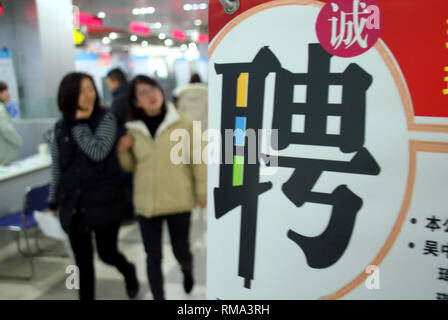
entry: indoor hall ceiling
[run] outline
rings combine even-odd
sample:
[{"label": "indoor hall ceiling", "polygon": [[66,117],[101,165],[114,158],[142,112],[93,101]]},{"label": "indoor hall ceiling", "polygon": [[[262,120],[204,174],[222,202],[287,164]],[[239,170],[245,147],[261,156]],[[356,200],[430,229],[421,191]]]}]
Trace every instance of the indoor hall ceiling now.
[{"label": "indoor hall ceiling", "polygon": [[[208,5],[208,0],[105,0],[73,0],[73,4],[79,8],[80,12],[87,13],[97,16],[99,12],[103,12],[107,15],[103,20],[103,27],[98,29],[93,28],[89,34],[89,38],[100,38],[106,36],[109,32],[114,31],[118,34],[119,38],[117,40],[122,43],[130,42],[129,37],[131,34],[129,30],[130,23],[134,21],[148,23],[152,33],[148,36],[139,37],[139,40],[147,40],[151,43],[161,42],[158,38],[158,33],[164,33],[170,38],[172,29],[178,29],[184,31],[188,36],[193,31],[208,34],[208,6],[205,10],[197,9],[201,3],[204,9],[204,3]],[[136,15],[132,14],[135,8],[147,8],[152,6],[155,10],[154,14]],[[186,4],[191,4],[190,8],[194,6],[197,10],[183,10]],[[161,23],[161,28],[154,28],[154,23]],[[199,26],[199,20],[202,22]],[[192,41],[188,39],[185,41]]]}]

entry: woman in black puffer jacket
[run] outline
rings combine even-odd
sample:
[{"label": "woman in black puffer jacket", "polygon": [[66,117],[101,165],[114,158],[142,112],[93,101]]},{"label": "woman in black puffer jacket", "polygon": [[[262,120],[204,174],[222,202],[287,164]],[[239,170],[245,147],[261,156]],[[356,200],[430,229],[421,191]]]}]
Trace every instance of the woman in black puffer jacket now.
[{"label": "woman in black puffer jacket", "polygon": [[71,73],[64,77],[60,85],[58,95],[58,106],[64,117],[55,126],[54,137],[51,147],[53,160],[49,207],[54,213],[58,212],[62,226],[68,235],[80,273],[80,282],[79,299],[93,300],[95,296],[92,233],[95,233],[96,247],[100,258],[106,263],[115,266],[125,277],[128,296],[133,299],[137,294],[139,285],[137,280],[135,266],[127,261],[125,257],[118,251],[117,244],[118,230],[126,209],[125,191],[115,150],[117,141],[117,124],[114,115],[101,108],[97,91],[91,76],[81,73]]}]

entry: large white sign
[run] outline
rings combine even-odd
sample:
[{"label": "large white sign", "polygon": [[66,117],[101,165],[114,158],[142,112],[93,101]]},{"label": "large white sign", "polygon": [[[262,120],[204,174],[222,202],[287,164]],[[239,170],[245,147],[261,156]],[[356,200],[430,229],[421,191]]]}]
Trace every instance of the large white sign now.
[{"label": "large white sign", "polygon": [[[431,299],[446,297],[448,291],[448,204],[446,197],[448,186],[448,135],[444,133],[410,132],[407,125],[412,106],[404,79],[392,53],[381,39],[368,51],[355,57],[347,58],[332,56],[323,49],[316,34],[316,22],[323,4],[311,1],[273,1],[245,12],[223,28],[210,46],[209,79],[209,127],[219,129],[278,129],[278,146],[268,139],[261,144],[269,146],[267,155],[278,154],[278,169],[266,172],[260,157],[256,164],[247,164],[249,139],[239,143],[235,138],[233,152],[242,161],[231,164],[210,164],[208,179],[208,223],[207,298],[212,299]],[[439,119],[439,123],[447,123],[446,119]]]}]

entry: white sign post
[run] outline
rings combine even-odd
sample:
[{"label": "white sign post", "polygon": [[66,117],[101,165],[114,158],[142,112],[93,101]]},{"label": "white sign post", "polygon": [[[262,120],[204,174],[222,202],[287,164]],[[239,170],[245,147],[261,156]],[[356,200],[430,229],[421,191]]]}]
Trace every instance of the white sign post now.
[{"label": "white sign post", "polygon": [[210,45],[209,80],[209,127],[219,129],[223,134],[225,129],[278,129],[278,147],[269,142],[271,155],[278,150],[278,167],[275,173],[264,174],[262,159],[255,164],[247,164],[249,138],[233,142],[233,159],[240,159],[243,164],[209,164],[208,189],[207,299],[436,299],[448,293],[448,204],[446,197],[448,186],[448,133],[411,132],[407,125],[407,116],[412,110],[406,84],[392,53],[381,39],[368,51],[355,57],[346,58],[331,56],[320,46],[315,26],[323,4],[315,1],[272,1],[244,12],[221,29]]}]

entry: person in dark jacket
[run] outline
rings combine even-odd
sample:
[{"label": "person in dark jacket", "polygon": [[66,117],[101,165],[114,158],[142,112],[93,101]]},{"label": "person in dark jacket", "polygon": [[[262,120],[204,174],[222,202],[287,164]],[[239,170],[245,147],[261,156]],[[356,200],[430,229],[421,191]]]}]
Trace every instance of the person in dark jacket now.
[{"label": "person in dark jacket", "polygon": [[92,236],[94,232],[99,257],[106,263],[114,266],[124,275],[128,297],[135,298],[139,288],[135,267],[118,251],[117,244],[118,232],[125,204],[121,171],[115,150],[117,142],[117,126],[114,114],[101,108],[97,91],[91,76],[81,73],[69,73],[61,82],[58,94],[58,104],[63,117],[55,126],[51,149],[53,162],[52,167],[52,181],[50,186],[49,209],[58,213],[63,229],[67,232],[79,271],[79,281],[80,285],[79,296],[80,300],[91,300],[95,298]]},{"label": "person in dark jacket", "polygon": [[124,125],[127,117],[127,110],[128,106],[127,97],[127,82],[126,77],[123,71],[119,68],[116,68],[109,71],[106,77],[106,83],[113,96],[113,101],[110,109],[112,113],[113,112],[117,119],[118,127],[118,136],[120,137],[126,134],[126,130]]},{"label": "person in dark jacket", "polygon": [[[128,102],[127,98],[128,92],[128,86],[125,74],[120,68],[116,68],[109,71],[106,77],[106,83],[113,96],[113,101],[110,110],[114,114],[117,119],[118,130],[117,130],[119,138],[125,135],[127,131],[125,127],[125,123],[127,118]],[[129,173],[123,172],[123,177],[125,184],[127,200],[127,206],[124,223],[129,223],[133,222],[135,218],[132,198],[133,196],[133,174]]]}]

